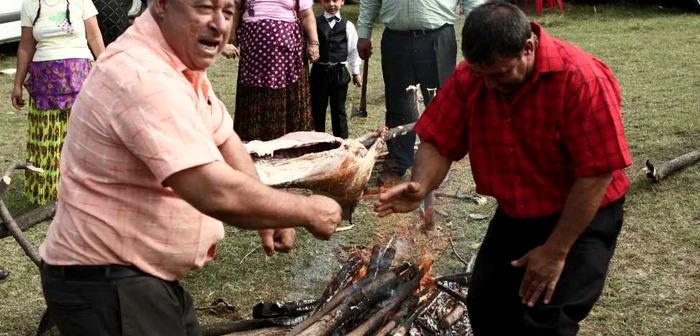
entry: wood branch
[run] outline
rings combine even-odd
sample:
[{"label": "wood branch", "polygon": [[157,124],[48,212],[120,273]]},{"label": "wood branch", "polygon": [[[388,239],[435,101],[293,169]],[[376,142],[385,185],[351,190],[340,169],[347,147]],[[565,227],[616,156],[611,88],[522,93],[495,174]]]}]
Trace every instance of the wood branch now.
[{"label": "wood branch", "polygon": [[451,237],[448,237],[449,243],[452,249],[452,251],[456,258],[463,264],[468,268],[469,267],[469,263],[456,251],[453,241]]},{"label": "wood branch", "polygon": [[399,275],[411,266],[404,264],[389,272],[385,273],[374,279],[368,276],[366,276],[357,283],[351,285],[338,293],[320,310],[292,329],[286,336],[303,335],[317,335],[312,332],[333,329],[338,324],[344,323],[343,319],[352,317],[353,315],[346,312],[348,310],[362,311],[364,309],[358,309],[358,304],[362,301],[368,302],[370,296],[375,296],[374,291],[381,290],[385,290],[392,285],[395,287]]},{"label": "wood branch", "polygon": [[[215,336],[226,335],[235,332],[256,330],[259,331],[266,330],[262,328],[272,328],[285,331],[289,328],[281,328],[271,319],[253,319],[249,320],[227,321],[208,325],[204,325],[200,327],[203,336]],[[253,334],[245,334],[248,335],[255,335]]]},{"label": "wood branch", "polygon": [[359,253],[351,253],[347,260],[343,265],[337,275],[331,280],[319,299],[315,308],[310,315],[312,315],[322,309],[328,301],[336,295],[338,291],[342,289],[348,282],[362,267],[364,263]]},{"label": "wood branch", "polygon": [[437,282],[451,282],[459,284],[460,286],[467,287],[469,284],[471,277],[471,272],[463,272],[465,273],[460,273],[448,275],[443,276],[435,278],[436,283]]},{"label": "wood branch", "polygon": [[259,303],[253,307],[253,311],[252,315],[254,319],[281,317],[295,317],[308,314],[314,309],[318,302],[317,300],[302,300],[298,301],[278,302],[265,302]]},{"label": "wood branch", "polygon": [[407,299],[420,285],[420,279],[415,279],[402,284],[399,288],[395,296],[380,310],[351,332],[346,335],[349,336],[359,336],[368,335],[379,327],[386,319],[388,315],[399,308],[403,301]]},{"label": "wood branch", "polygon": [[0,217],[2,217],[5,226],[18,243],[22,248],[27,256],[35,263],[37,267],[40,267],[40,258],[37,250],[18,226],[12,217],[3,200],[0,198]]},{"label": "wood branch", "polygon": [[285,334],[288,330],[288,328],[278,327],[274,327],[272,328],[267,328],[248,331],[236,332],[225,334],[228,336],[281,336]]},{"label": "wood branch", "polygon": [[700,162],[700,148],[664,163],[657,168],[648,159],[646,162],[646,176],[653,182],[658,182],[670,175],[680,170],[697,162]]},{"label": "wood branch", "polygon": [[463,317],[466,311],[466,307],[464,303],[457,301],[454,306],[451,312],[443,318],[440,322],[440,327],[444,329],[448,329],[452,327],[457,321]]},{"label": "wood branch", "polygon": [[360,136],[357,140],[361,143],[368,148],[373,144],[378,137],[385,141],[404,135],[412,131],[416,123],[412,122],[407,124],[398,126],[387,130],[382,130],[375,132],[373,132]]},{"label": "wood branch", "polygon": [[[51,203],[32,210],[16,218],[15,221],[20,229],[21,231],[25,231],[32,227],[36,225],[52,218],[55,216],[57,205],[57,200]],[[5,228],[4,224],[4,220],[0,220],[0,239],[4,238],[11,235],[9,231]]]},{"label": "wood branch", "polygon": [[396,328],[392,333],[393,336],[403,336],[407,335],[411,325],[415,320],[417,318],[425,312],[439,299],[441,292],[439,291],[434,291],[428,299],[422,304],[410,315],[405,319],[401,325]]},{"label": "wood branch", "polygon": [[421,295],[410,297],[403,301],[399,309],[390,321],[389,321],[377,331],[374,335],[377,336],[385,336],[389,334],[398,325],[403,322],[410,312],[415,306],[418,302]]},{"label": "wood branch", "polygon": [[2,197],[9,186],[11,182],[11,176],[14,171],[18,169],[28,169],[34,172],[43,172],[43,170],[35,167],[28,163],[24,162],[20,162],[14,161],[9,164],[0,180],[0,197]]},{"label": "wood branch", "polygon": [[372,247],[370,259],[367,270],[367,276],[371,277],[375,277],[378,273],[379,265],[381,257],[381,246],[377,244]]},{"label": "wood branch", "polygon": [[436,282],[436,288],[437,288],[456,299],[466,304],[467,300],[466,296],[448,287],[443,284],[438,282],[437,284]]}]

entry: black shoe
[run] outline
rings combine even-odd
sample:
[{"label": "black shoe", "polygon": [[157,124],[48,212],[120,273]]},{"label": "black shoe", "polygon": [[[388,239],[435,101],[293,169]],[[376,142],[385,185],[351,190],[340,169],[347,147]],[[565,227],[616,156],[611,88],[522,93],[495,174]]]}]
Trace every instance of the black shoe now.
[{"label": "black shoe", "polygon": [[3,280],[9,276],[10,272],[7,270],[0,270],[0,280]]}]

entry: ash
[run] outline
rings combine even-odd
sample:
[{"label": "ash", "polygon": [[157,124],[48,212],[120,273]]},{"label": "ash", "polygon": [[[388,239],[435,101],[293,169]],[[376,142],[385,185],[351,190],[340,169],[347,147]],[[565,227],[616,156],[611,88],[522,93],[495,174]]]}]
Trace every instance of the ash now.
[{"label": "ash", "polygon": [[[414,336],[426,335],[449,336],[473,336],[470,323],[466,309],[463,316],[459,319],[448,329],[444,329],[440,327],[440,322],[451,312],[457,301],[448,294],[442,292],[433,306],[420,316],[416,320],[409,331],[409,335]],[[468,287],[461,287],[458,283],[444,282],[448,287],[466,296],[468,291]]]}]

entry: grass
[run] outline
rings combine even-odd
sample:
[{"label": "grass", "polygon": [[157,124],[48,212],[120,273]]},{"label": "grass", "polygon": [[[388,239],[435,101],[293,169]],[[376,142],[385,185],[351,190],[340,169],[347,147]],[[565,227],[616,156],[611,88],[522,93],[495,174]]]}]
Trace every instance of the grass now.
[{"label": "grass", "polygon": [[[606,5],[574,5],[567,7],[566,15],[549,14],[535,18],[552,34],[575,43],[608,63],[621,82],[624,98],[624,120],[634,163],[628,172],[633,182],[626,205],[626,219],[603,295],[582,326],[581,335],[700,335],[700,166],[691,167],[656,185],[649,184],[640,172],[646,159],[660,163],[689,151],[700,144],[700,60],[696,52],[700,41],[700,21],[697,15],[658,6]],[[258,250],[241,263],[241,258],[258,245],[256,234],[227,227],[227,237],[219,246],[217,258],[200,271],[190,273],[182,282],[193,295],[196,306],[206,306],[219,297],[236,306],[241,314],[249,313],[252,305],[261,300],[316,297],[338,264],[332,252],[340,244],[369,244],[386,240],[398,223],[416,223],[415,214],[378,220],[370,211],[370,201],[365,201],[357,208],[355,229],[335,235],[329,242],[319,242],[300,230],[295,252],[267,258]],[[0,267],[11,269],[11,276],[0,284],[0,335],[29,335],[35,328],[44,306],[37,271],[12,238],[0,239]],[[487,222],[468,219],[468,213],[490,214],[495,206],[492,200],[485,206],[439,200],[436,206],[447,214],[438,218],[438,236],[451,233],[458,251],[467,258],[484,235]],[[23,157],[26,120],[24,111],[15,111],[9,103],[13,78],[0,76],[0,92],[6,98],[0,99],[0,167]],[[368,107],[370,118],[352,122],[349,129],[353,137],[377,128],[383,122],[384,96],[378,51],[380,32],[379,26],[374,35],[375,54],[370,63]],[[221,59],[209,72],[213,87],[232,112],[234,104],[237,62]],[[455,164],[447,190],[473,190],[468,163],[464,161]],[[19,214],[31,208],[21,195],[22,175],[16,173],[6,199],[12,213]],[[450,253],[445,253],[436,263],[438,273],[454,272],[462,267]],[[0,68],[14,67],[15,61],[12,51],[5,47],[0,56]],[[46,223],[27,232],[36,245],[41,242],[47,227]],[[346,6],[343,13],[355,22],[357,6]],[[202,313],[199,320],[204,323],[216,321],[215,317]],[[350,102],[359,103],[359,92],[351,89]],[[435,244],[427,249],[437,253],[445,245]]]}]

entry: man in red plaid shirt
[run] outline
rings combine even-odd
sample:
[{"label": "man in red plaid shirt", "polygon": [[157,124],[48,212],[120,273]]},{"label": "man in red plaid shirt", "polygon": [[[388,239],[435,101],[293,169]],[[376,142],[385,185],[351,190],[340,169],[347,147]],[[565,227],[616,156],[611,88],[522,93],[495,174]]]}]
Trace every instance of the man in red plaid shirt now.
[{"label": "man in red plaid shirt", "polygon": [[395,186],[380,196],[374,208],[380,216],[415,210],[427,194],[439,186],[453,162],[468,154],[478,193],[493,196],[499,203],[475,262],[468,298],[468,310],[475,335],[574,335],[601,293],[609,264],[623,220],[623,204],[629,181],[624,170],[631,162],[621,119],[621,96],[618,84],[609,68],[599,60],[570,44],[549,35],[515,6],[501,2],[488,2],[472,11],[464,22],[462,48],[466,61],[460,64],[419,119],[415,129],[421,140],[410,182]]}]

